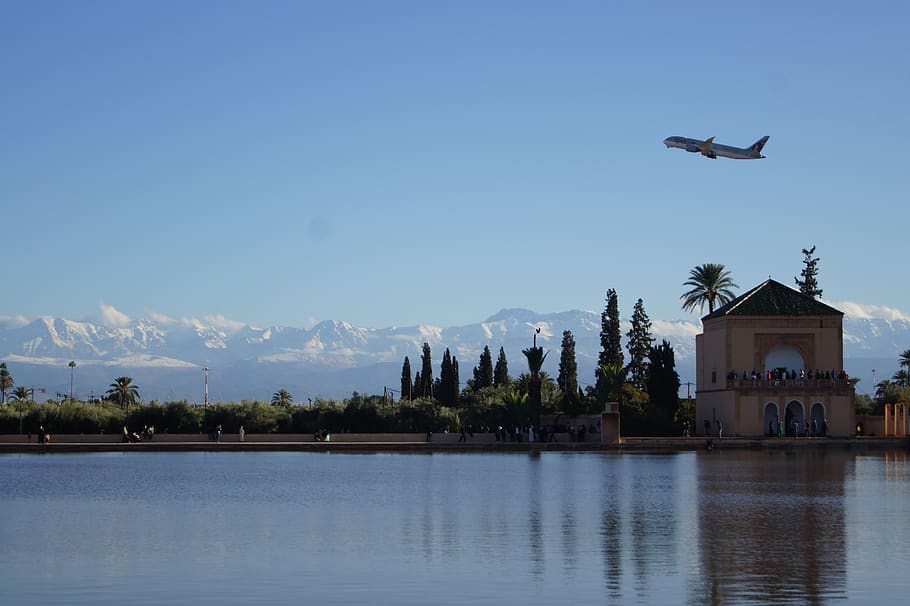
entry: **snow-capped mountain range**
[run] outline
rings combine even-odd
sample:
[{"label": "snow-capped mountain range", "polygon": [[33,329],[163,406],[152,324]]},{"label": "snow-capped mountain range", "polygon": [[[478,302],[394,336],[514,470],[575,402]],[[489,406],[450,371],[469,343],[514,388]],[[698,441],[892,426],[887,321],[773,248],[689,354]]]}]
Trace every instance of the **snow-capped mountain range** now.
[{"label": "snow-capped mountain range", "polygon": [[[204,394],[203,368],[208,368],[210,401],[269,399],[277,389],[287,388],[299,403],[314,397],[343,398],[355,391],[371,394],[399,388],[403,357],[409,356],[413,372],[419,369],[422,344],[430,343],[436,374],[446,347],[458,360],[462,385],[470,378],[485,345],[490,347],[495,362],[500,347],[504,347],[511,375],[516,376],[527,369],[521,350],[531,345],[537,327],[537,343],[550,351],[544,369],[556,377],[563,331],[572,331],[575,340],[580,384],[591,384],[600,345],[600,312],[577,310],[545,314],[522,309],[505,309],[479,323],[446,328],[424,325],[371,329],[339,321],[324,321],[308,329],[278,326],[261,328],[215,318],[176,321],[165,317],[131,320],[121,315],[110,322],[98,323],[49,318],[0,321],[0,360],[6,362],[17,384],[44,390],[47,398],[69,393],[71,384],[77,398],[102,393],[117,375],[132,376],[144,399],[202,401]],[[873,367],[877,382],[896,372],[898,355],[910,347],[910,320],[898,313],[883,319],[858,310],[844,318],[845,367],[852,375],[861,377],[860,393],[870,391]],[[682,383],[694,380],[695,337],[701,330],[700,321],[652,321],[652,334],[659,341],[666,338],[673,346]]]}]

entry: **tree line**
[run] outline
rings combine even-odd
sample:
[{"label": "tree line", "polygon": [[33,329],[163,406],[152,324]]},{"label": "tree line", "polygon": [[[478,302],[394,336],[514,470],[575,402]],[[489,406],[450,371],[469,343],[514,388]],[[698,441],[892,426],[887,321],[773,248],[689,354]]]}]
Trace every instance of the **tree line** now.
[{"label": "tree line", "polygon": [[[243,425],[250,432],[294,431],[420,431],[489,426],[540,425],[541,415],[576,415],[599,413],[609,401],[621,405],[623,432],[640,435],[677,435],[694,422],[694,402],[679,400],[680,381],[671,344],[666,340],[656,345],[642,298],[635,301],[623,349],[618,293],[608,288],[601,317],[600,350],[593,384],[582,387],[578,375],[574,335],[568,329],[563,332],[556,380],[541,368],[549,352],[538,346],[535,333],[532,346],[522,351],[528,370],[513,378],[502,346],[495,362],[489,345],[485,346],[462,389],[459,361],[446,347],[438,376],[434,378],[431,346],[423,343],[419,370],[413,374],[408,355],[402,365],[398,403],[386,393],[382,397],[357,394],[340,402],[318,398],[308,407],[294,406],[293,395],[283,388],[274,394],[270,402],[251,401],[195,407],[184,401],[140,405],[139,389],[130,377],[118,377],[111,383],[102,400],[88,403],[69,399],[58,408],[37,405],[32,389],[17,386],[5,363],[0,363],[0,406],[0,433],[14,433],[21,427],[44,425],[59,432],[73,430],[80,432],[119,431],[124,426],[154,425],[159,431],[188,432],[208,431],[219,423],[229,432]],[[734,299],[736,284],[723,264],[707,263],[694,267],[683,285],[688,288],[681,296],[683,310],[712,312]],[[910,400],[910,349],[900,354],[900,370],[890,379],[877,384],[874,400],[857,395],[857,412],[881,413],[885,403]],[[802,293],[817,299],[823,293],[817,281],[819,259],[814,246],[802,250],[804,267],[795,283]]]},{"label": "tree line", "polygon": [[595,414],[603,410],[607,402],[619,402],[623,407],[623,428],[642,434],[678,434],[686,420],[686,411],[679,412],[678,392],[680,385],[672,346],[665,340],[656,345],[643,301],[640,297],[634,305],[625,350],[622,346],[622,335],[617,291],[608,289],[601,319],[601,350],[592,384],[582,387],[579,381],[574,334],[568,329],[562,333],[557,378],[552,377],[541,368],[549,352],[537,345],[535,332],[532,346],[522,351],[528,370],[512,378],[504,348],[500,346],[495,365],[490,345],[485,345],[469,377],[461,388],[458,360],[447,347],[442,357],[439,377],[434,379],[431,345],[423,343],[418,372],[413,372],[410,357],[404,356],[400,380],[400,397],[403,402],[421,401],[459,411],[461,416],[483,425],[491,410],[500,407],[511,409],[510,424],[539,426],[541,415],[574,417],[581,414]]}]

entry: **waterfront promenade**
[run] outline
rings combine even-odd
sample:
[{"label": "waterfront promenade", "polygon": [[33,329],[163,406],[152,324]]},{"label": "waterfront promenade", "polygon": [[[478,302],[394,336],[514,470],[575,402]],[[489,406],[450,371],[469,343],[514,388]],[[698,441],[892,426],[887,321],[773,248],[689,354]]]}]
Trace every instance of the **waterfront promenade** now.
[{"label": "waterfront promenade", "polygon": [[[221,442],[210,440],[206,434],[158,434],[151,440],[130,443],[122,442],[122,436],[110,434],[66,434],[53,436],[49,444],[39,444],[34,436],[0,435],[0,453],[131,452],[180,452],[207,451],[252,452],[256,451],[385,453],[482,452],[534,452],[538,451],[591,452],[643,451],[668,452],[706,449],[706,437],[623,437],[619,443],[602,445],[598,436],[584,441],[568,441],[566,435],[561,434],[557,443],[496,441],[492,434],[477,434],[460,443],[458,433],[436,434],[428,442],[424,433],[393,433],[388,434],[332,434],[329,441],[316,441],[313,436],[300,434],[247,434],[242,442],[236,434],[222,436]],[[833,449],[840,450],[910,450],[910,441],[906,438],[754,438],[727,437],[710,439],[715,451],[727,449],[773,450]]]}]

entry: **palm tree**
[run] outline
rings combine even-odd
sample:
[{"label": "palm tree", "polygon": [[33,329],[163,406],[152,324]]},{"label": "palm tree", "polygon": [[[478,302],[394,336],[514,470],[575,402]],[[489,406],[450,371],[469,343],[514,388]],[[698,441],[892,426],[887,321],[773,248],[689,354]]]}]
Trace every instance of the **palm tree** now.
[{"label": "palm tree", "polygon": [[898,385],[902,387],[906,387],[910,386],[910,371],[902,369],[895,373],[892,377],[892,381]]},{"label": "palm tree", "polygon": [[598,399],[604,403],[609,402],[618,402],[622,396],[622,386],[626,382],[627,370],[622,365],[616,364],[610,364],[608,365],[601,365],[598,370],[600,374],[601,380],[598,384],[602,386],[602,393],[597,393]]},{"label": "palm tree", "polygon": [[273,395],[271,402],[272,405],[277,406],[289,406],[293,404],[293,398],[291,394],[285,389],[281,389]]},{"label": "palm tree", "polygon": [[18,402],[19,422],[19,434],[22,435],[22,424],[23,426],[22,418],[24,406],[25,403],[31,401],[34,390],[19,385],[10,396],[10,400],[14,400]]},{"label": "palm tree", "polygon": [[8,370],[5,361],[0,364],[0,404],[4,403],[6,400],[7,393],[14,387],[14,381]]},{"label": "palm tree", "polygon": [[10,399],[20,402],[29,402],[33,401],[33,396],[34,390],[30,388],[19,386],[14,390],[10,396]]},{"label": "palm tree", "polygon": [[534,426],[539,428],[540,424],[540,413],[542,401],[542,388],[541,369],[546,357],[549,352],[545,352],[542,347],[536,347],[536,333],[535,336],[534,346],[521,351],[527,358],[530,376],[528,395],[529,399],[529,411],[531,422]]},{"label": "palm tree", "polygon": [[523,420],[528,399],[528,395],[522,393],[518,390],[508,390],[501,394],[501,400],[507,412],[507,417],[511,419],[514,424],[521,424]]},{"label": "palm tree", "polygon": [[115,382],[111,384],[107,394],[108,399],[125,409],[127,416],[130,404],[136,404],[140,397],[138,387],[132,383],[132,378],[124,376],[115,379]]},{"label": "palm tree", "polygon": [[910,372],[910,348],[901,353],[899,359],[899,366]]},{"label": "palm tree", "polygon": [[716,303],[723,305],[735,298],[735,294],[729,289],[738,287],[732,280],[730,272],[726,270],[723,264],[707,263],[690,270],[690,278],[683,285],[693,287],[680,297],[683,301],[682,309],[693,312],[697,307],[701,312],[706,302],[709,308],[709,314],[714,312]]}]

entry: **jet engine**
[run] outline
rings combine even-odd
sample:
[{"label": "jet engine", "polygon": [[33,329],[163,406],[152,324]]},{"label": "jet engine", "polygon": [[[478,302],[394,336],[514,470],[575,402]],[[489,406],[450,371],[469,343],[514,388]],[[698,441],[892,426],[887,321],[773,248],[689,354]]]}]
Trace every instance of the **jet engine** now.
[{"label": "jet engine", "polygon": [[700,151],[699,147],[694,144],[690,143],[686,145],[686,151],[689,152],[695,153]]}]

